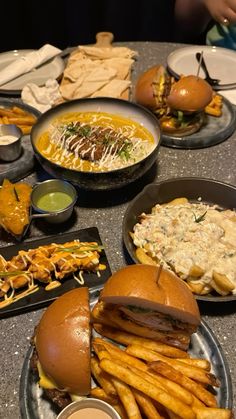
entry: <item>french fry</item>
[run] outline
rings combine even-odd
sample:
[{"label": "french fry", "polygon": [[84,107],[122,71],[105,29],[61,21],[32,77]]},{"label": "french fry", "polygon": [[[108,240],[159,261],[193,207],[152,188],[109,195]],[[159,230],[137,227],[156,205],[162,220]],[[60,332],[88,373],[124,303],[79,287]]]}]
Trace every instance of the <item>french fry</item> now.
[{"label": "french fry", "polygon": [[107,318],[103,313],[103,303],[99,302],[94,306],[94,307],[92,311],[92,322],[95,323],[101,323],[105,325],[112,326],[116,327],[110,318]]},{"label": "french fry", "polygon": [[149,256],[144,250],[143,248],[137,248],[135,252],[137,258],[139,262],[143,264],[147,264],[156,266],[157,264],[154,259]]},{"label": "french fry", "polygon": [[161,417],[151,400],[150,398],[139,391],[135,389],[132,390],[132,391],[137,402],[144,414],[147,419],[161,419]]},{"label": "french fry", "polygon": [[98,360],[94,357],[92,357],[91,360],[91,370],[92,374],[96,380],[99,384],[109,396],[114,397],[117,395],[116,389],[115,388],[111,381],[110,376],[104,373],[105,372],[101,370]]},{"label": "french fry", "polygon": [[154,371],[158,374],[160,374],[177,383],[192,393],[198,399],[208,406],[212,407],[216,407],[217,405],[214,395],[207,390],[201,385],[187,377],[179,371],[176,370],[171,366],[160,361],[154,362],[149,364],[150,371]]},{"label": "french fry", "polygon": [[145,347],[151,350],[155,351],[172,358],[189,358],[189,354],[186,352],[177,348],[170,346],[160,342],[153,341],[147,338],[142,338],[120,330],[104,325],[95,323],[94,326],[95,330],[101,335],[113,340],[114,341],[120,343],[124,345],[137,344]]},{"label": "french fry", "polygon": [[112,405],[117,403],[117,398],[115,398],[109,395],[105,392],[103,388],[97,387],[95,387],[91,389],[90,394],[91,397],[97,398],[106,402],[107,403]]},{"label": "french fry", "polygon": [[112,381],[120,399],[127,413],[128,418],[137,419],[142,419],[142,417],[139,409],[134,396],[131,390],[127,384],[115,377],[113,377]]},{"label": "french fry", "polygon": [[[143,362],[136,358],[128,354],[124,351],[109,342],[104,341],[104,345],[109,354],[120,361],[133,366],[141,370],[146,370],[146,366]],[[100,339],[99,338],[95,338],[94,340],[96,345],[97,341],[99,344]]]},{"label": "french fry", "polygon": [[0,116],[3,116],[10,117],[14,116],[14,112],[12,110],[4,108],[0,108]]},{"label": "french fry", "polygon": [[178,415],[177,415],[169,410],[170,409],[166,409],[168,414],[168,418],[171,419],[180,419],[182,418]]},{"label": "french fry", "polygon": [[27,134],[29,134],[31,132],[32,126],[28,125],[18,125],[18,126],[21,130],[24,135]]},{"label": "french fry", "polygon": [[32,126],[36,121],[36,118],[31,116],[27,116],[23,117],[19,116],[17,117],[13,116],[13,117],[8,116],[8,119],[10,124],[21,125],[28,125]]},{"label": "french fry", "polygon": [[199,266],[195,264],[193,265],[192,265],[189,271],[188,275],[191,277],[197,278],[201,277],[204,273],[204,270]]},{"label": "french fry", "polygon": [[210,284],[213,290],[215,290],[219,295],[224,296],[228,295],[229,293],[230,292],[226,290],[221,288],[221,287],[217,285],[215,281],[212,279],[210,282]]},{"label": "french fry", "polygon": [[17,115],[26,116],[24,115],[28,115],[30,114],[23,109],[17,106],[13,106],[12,108],[12,112]]},{"label": "french fry", "polygon": [[128,419],[127,413],[126,412],[121,402],[118,401],[118,402],[112,405],[115,410],[117,411],[121,418],[122,419]]},{"label": "french fry", "polygon": [[204,384],[219,387],[219,382],[214,375],[200,368],[193,366],[186,365],[182,362],[161,355],[156,352],[152,351],[147,351],[146,348],[136,345],[130,345],[126,348],[126,352],[136,357],[143,359],[148,362],[157,361],[162,361],[173,366],[177,370],[181,372],[188,377],[193,379]]},{"label": "french fry", "polygon": [[[122,365],[127,364],[127,368],[128,367],[137,374],[143,377],[145,372],[147,372],[147,365],[138,359],[130,355],[118,348],[113,345],[109,342],[104,342],[105,346],[109,352],[109,354],[112,358],[118,360],[116,361]],[[155,386],[158,386],[162,388],[166,391],[170,391],[172,395],[178,398],[188,405],[192,404],[192,395],[178,384],[174,382],[164,378],[160,376],[159,377],[153,374],[149,373],[148,375],[145,375],[145,379],[147,380]],[[103,357],[100,352],[99,359],[109,358],[106,351]],[[101,339],[95,337],[95,341],[99,342]]]},{"label": "french fry", "polygon": [[162,204],[162,206],[177,205],[182,205],[188,203],[188,199],[184,197],[178,197],[180,198],[176,198],[171,201],[170,201],[166,203]]},{"label": "french fry", "polygon": [[231,410],[227,409],[217,408],[197,408],[193,407],[194,411],[196,415],[196,419],[230,419],[232,418],[232,414]]},{"label": "french fry", "polygon": [[213,278],[217,286],[224,290],[229,292],[234,290],[234,284],[230,281],[226,275],[219,273],[213,270]]},{"label": "french fry", "polygon": [[9,124],[9,120],[8,116],[3,116],[2,119],[2,123],[5,124]]},{"label": "french fry", "polygon": [[213,289],[211,285],[210,284],[206,284],[198,282],[195,282],[195,281],[191,279],[187,279],[187,284],[191,290],[194,294],[204,295],[209,294],[212,290]]},{"label": "french fry", "polygon": [[187,405],[182,402],[178,399],[172,396],[160,388],[152,386],[146,379],[142,378],[129,369],[125,367],[118,364],[117,362],[106,359],[103,359],[100,363],[100,367],[106,372],[119,379],[130,386],[142,392],[153,399],[157,401],[175,413],[182,416],[183,419],[195,419],[195,414],[191,408]]},{"label": "french fry", "polygon": [[201,401],[193,394],[192,393],[193,401],[192,406],[199,407],[205,407],[205,404]]},{"label": "french fry", "polygon": [[0,108],[0,123],[5,124],[14,124],[16,125],[22,130],[23,134],[29,134],[33,125],[36,123],[37,119],[35,116],[21,108],[17,106],[13,106],[12,108]]},{"label": "french fry", "polygon": [[193,358],[184,359],[180,359],[176,358],[176,361],[182,362],[188,365],[191,365],[196,367],[201,368],[207,371],[210,371],[211,367],[211,365],[209,361],[205,359]]},{"label": "french fry", "polygon": [[136,374],[144,378],[153,385],[161,388],[165,391],[169,393],[174,397],[175,397],[180,400],[184,403],[188,405],[191,405],[193,401],[191,393],[180,386],[176,383],[155,374],[149,373],[144,374],[143,372],[139,370],[134,367],[129,366],[130,369]]}]

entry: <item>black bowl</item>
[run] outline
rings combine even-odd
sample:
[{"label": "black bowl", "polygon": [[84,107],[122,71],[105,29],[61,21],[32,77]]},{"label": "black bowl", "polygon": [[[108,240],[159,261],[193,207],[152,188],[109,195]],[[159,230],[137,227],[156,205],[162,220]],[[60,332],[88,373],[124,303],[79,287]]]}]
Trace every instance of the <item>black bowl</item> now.
[{"label": "black bowl", "polygon": [[[236,209],[236,187],[212,179],[196,178],[174,178],[169,180],[157,183],[153,183],[146,186],[132,201],[125,212],[122,229],[123,239],[127,251],[134,263],[140,263],[136,257],[135,251],[136,249],[130,236],[130,232],[132,231],[135,224],[139,221],[139,217],[143,212],[150,213],[152,208],[157,204],[162,204],[179,197],[185,197],[192,202],[198,202],[198,198],[201,197],[201,202],[211,204],[215,204],[224,209]],[[221,296],[210,294],[206,295],[195,295],[197,299],[203,301],[216,302],[231,301],[236,299],[236,295],[231,294],[226,296]]]},{"label": "black bowl", "polygon": [[[143,107],[121,99],[105,98],[90,98],[86,99],[78,99],[61,104],[43,114],[31,131],[31,140],[33,149],[37,159],[46,171],[55,177],[64,179],[73,183],[83,189],[92,190],[103,190],[119,188],[128,184],[144,175],[149,170],[156,160],[157,155],[160,143],[160,128],[157,118],[150,112]],[[155,142],[155,146],[152,152],[140,161],[132,165],[123,168],[105,172],[93,172],[79,171],[63,167],[50,161],[39,152],[36,146],[37,140],[42,133],[47,130],[53,119],[69,112],[79,112],[100,111],[120,115],[143,125],[153,135]]]}]

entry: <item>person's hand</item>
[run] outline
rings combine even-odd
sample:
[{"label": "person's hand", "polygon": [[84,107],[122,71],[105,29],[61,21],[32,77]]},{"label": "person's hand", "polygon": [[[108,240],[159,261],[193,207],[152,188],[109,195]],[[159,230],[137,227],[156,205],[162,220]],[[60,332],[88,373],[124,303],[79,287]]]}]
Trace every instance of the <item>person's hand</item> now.
[{"label": "person's hand", "polygon": [[202,0],[202,2],[205,6],[212,17],[216,22],[227,25],[231,23],[235,23],[236,21],[236,0]]}]

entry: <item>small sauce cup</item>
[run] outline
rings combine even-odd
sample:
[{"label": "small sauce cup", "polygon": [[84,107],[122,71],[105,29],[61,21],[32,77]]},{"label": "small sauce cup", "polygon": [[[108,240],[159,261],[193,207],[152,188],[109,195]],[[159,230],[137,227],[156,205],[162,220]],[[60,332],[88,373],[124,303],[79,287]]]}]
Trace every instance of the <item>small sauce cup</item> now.
[{"label": "small sauce cup", "polygon": [[0,124],[0,158],[2,161],[9,162],[13,161],[19,158],[21,154],[21,138],[23,134],[20,128],[13,124]]},{"label": "small sauce cup", "polygon": [[[77,200],[77,192],[73,185],[68,182],[62,180],[56,179],[52,179],[36,184],[33,188],[31,195],[31,204],[33,209],[38,213],[38,217],[44,217],[46,221],[51,223],[58,224],[63,222],[67,220],[71,215],[75,204]],[[34,214],[32,218],[36,218]]]},{"label": "small sauce cup", "polygon": [[79,401],[76,401],[65,407],[57,417],[57,419],[96,419],[121,419],[120,415],[116,411],[112,406],[105,402],[101,400],[93,398],[85,398]]}]

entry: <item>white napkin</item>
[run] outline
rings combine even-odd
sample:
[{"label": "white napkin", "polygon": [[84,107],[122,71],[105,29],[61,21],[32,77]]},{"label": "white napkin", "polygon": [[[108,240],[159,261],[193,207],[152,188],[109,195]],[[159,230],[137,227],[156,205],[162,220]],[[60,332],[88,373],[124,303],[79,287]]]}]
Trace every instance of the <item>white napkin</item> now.
[{"label": "white napkin", "polygon": [[224,90],[216,92],[218,93],[227,99],[233,104],[236,105],[236,89],[232,89],[230,90]]},{"label": "white napkin", "polygon": [[49,109],[57,102],[61,101],[62,97],[60,93],[59,86],[58,82],[54,79],[48,79],[45,84],[45,86],[40,87],[33,83],[26,84],[22,90],[21,94],[21,98],[23,102],[34,107],[43,113]]},{"label": "white napkin", "polygon": [[49,44],[46,44],[38,50],[30,53],[25,56],[26,57],[21,57],[15,60],[7,66],[2,70],[0,72],[0,85],[2,85],[17,77],[30,71],[36,67],[42,64],[51,58],[59,54],[61,50]]}]

